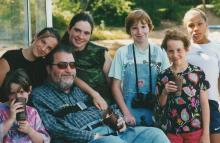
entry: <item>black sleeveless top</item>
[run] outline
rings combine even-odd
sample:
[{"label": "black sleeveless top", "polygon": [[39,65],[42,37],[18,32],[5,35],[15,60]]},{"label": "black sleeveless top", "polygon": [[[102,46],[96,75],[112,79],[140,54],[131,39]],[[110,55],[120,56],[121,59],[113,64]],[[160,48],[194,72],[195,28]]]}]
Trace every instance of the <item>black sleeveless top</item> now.
[{"label": "black sleeveless top", "polygon": [[18,49],[20,50],[11,50],[6,52],[2,57],[3,58],[7,61],[10,67],[10,70],[14,70],[19,68],[23,68],[27,73],[30,78],[32,86],[35,87],[41,85],[46,78],[47,76],[47,74],[45,66],[44,59],[41,58],[36,60],[37,61],[29,61],[26,59],[25,58],[22,53],[22,49]]}]

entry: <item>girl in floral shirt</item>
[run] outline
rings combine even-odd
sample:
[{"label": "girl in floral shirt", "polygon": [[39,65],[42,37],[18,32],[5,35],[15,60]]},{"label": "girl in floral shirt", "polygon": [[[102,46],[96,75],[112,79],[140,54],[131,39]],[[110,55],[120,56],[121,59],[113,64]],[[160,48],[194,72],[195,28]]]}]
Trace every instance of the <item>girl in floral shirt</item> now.
[{"label": "girl in floral shirt", "polygon": [[8,72],[4,81],[3,85],[4,93],[5,91],[4,97],[8,102],[4,103],[0,103],[0,142],[3,143],[49,143],[50,139],[49,135],[45,129],[39,116],[38,112],[33,108],[29,106],[26,106],[26,120],[22,121],[17,121],[16,118],[16,114],[25,110],[21,108],[23,106],[21,102],[15,102],[17,97],[21,97],[26,99],[26,102],[31,91],[31,89],[30,80],[26,73],[21,69],[16,69],[18,70]]},{"label": "girl in floral shirt", "polygon": [[[186,141],[192,143],[209,143],[209,117],[210,117],[208,101],[207,90],[209,87],[209,82],[205,78],[205,74],[199,67],[192,65],[187,62],[187,51],[188,53],[190,43],[187,37],[180,32],[173,30],[167,31],[164,40],[163,38],[162,46],[166,51],[169,59],[172,64],[172,66],[165,70],[166,71],[158,76],[157,85],[159,100],[160,105],[166,107],[168,111],[168,126],[167,135],[171,142],[172,143],[185,143]],[[177,83],[177,78],[180,83]]]}]

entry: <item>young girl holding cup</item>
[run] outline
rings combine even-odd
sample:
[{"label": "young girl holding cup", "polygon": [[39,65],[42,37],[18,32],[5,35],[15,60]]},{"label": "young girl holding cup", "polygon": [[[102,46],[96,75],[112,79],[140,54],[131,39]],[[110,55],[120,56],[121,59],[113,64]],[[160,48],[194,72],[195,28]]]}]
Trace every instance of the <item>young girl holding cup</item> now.
[{"label": "young girl holding cup", "polygon": [[[172,65],[161,74],[158,76],[157,85],[158,94],[159,98],[159,102],[161,106],[168,109],[168,124],[167,135],[171,142],[172,143],[185,143],[187,140],[191,143],[209,143],[209,109],[207,91],[209,87],[209,82],[206,80],[204,72],[198,67],[190,64],[187,61],[187,53],[189,49],[190,43],[187,37],[182,33],[175,30],[168,30],[162,43],[162,47],[166,50],[168,57]],[[178,82],[182,81],[182,83],[175,83],[177,82],[176,78],[179,78]],[[181,90],[180,95],[178,90]]]},{"label": "young girl holding cup", "polygon": [[[34,108],[29,106],[23,107],[24,106],[21,102],[17,102],[16,99],[21,98],[26,100],[27,102],[28,98],[28,97],[31,92],[31,87],[30,80],[26,73],[21,69],[16,69],[16,70],[8,72],[4,81],[3,84],[4,93],[4,97],[8,102],[4,103],[0,103],[0,142],[5,143],[48,143],[50,142],[50,138],[42,122],[38,113]],[[17,114],[21,113],[23,112],[27,113],[26,114],[26,120],[20,120],[16,119]]]}]

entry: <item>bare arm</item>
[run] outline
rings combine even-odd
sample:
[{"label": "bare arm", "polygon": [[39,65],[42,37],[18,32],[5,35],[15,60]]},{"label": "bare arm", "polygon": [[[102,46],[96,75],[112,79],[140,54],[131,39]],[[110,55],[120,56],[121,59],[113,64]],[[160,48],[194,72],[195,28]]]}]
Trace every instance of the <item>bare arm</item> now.
[{"label": "bare arm", "polygon": [[111,80],[108,76],[109,71],[111,66],[112,60],[108,53],[109,52],[105,52],[105,61],[103,67],[103,71],[105,75],[106,79],[107,80],[109,85],[111,85]]},{"label": "bare arm", "polygon": [[207,95],[208,93],[206,89],[206,91],[202,90],[200,92],[200,100],[202,113],[202,117],[203,131],[202,135],[201,140],[202,143],[208,143],[210,142],[209,139],[210,141],[209,136],[209,130],[210,116],[210,112],[208,100],[208,95]]},{"label": "bare arm", "polygon": [[135,125],[136,123],[135,119],[130,112],[124,101],[124,98],[122,94],[121,84],[121,80],[115,79],[114,77],[112,84],[112,90],[113,96],[117,104],[121,110],[124,116],[125,120],[128,124]]},{"label": "bare arm", "polygon": [[1,66],[0,71],[0,87],[2,85],[7,72],[11,69],[10,68],[8,62],[4,59],[0,59],[0,68]]},{"label": "bare arm", "polygon": [[18,109],[21,108],[23,105],[20,103],[15,103],[15,100],[14,100],[10,103],[9,107],[10,106],[9,118],[4,122],[3,123],[3,136],[7,134],[8,130],[9,131],[13,124],[16,120],[16,115],[17,113],[22,111],[24,109]]},{"label": "bare arm", "polygon": [[166,104],[167,100],[168,94],[166,90],[167,89],[163,89],[162,93],[161,94],[160,96],[159,94],[159,102],[161,106],[164,106]]},{"label": "bare arm", "polygon": [[93,102],[96,107],[102,110],[108,109],[107,108],[108,106],[106,102],[99,93],[92,88],[85,82],[77,77],[76,78],[74,82],[78,87],[89,95],[93,98]]},{"label": "bare arm", "polygon": [[177,90],[177,85],[176,87],[175,82],[171,81],[169,81],[169,82],[165,84],[165,87],[162,91],[161,95],[159,95],[159,101],[161,106],[164,106],[165,105],[167,101],[167,97],[168,97],[170,92],[176,92]]},{"label": "bare arm", "polygon": [[14,120],[10,119],[6,120],[6,121],[2,123],[3,127],[3,136],[6,135],[6,134],[10,129],[12,126],[14,122]]},{"label": "bare arm", "polygon": [[40,133],[36,131],[32,128],[31,128],[28,134],[28,135],[33,143],[43,143],[44,142],[43,137]]},{"label": "bare arm", "polygon": [[33,143],[43,143],[44,141],[43,137],[40,133],[36,131],[29,125],[28,121],[20,121],[19,123],[19,127],[18,129],[19,131],[24,133],[28,135],[30,139]]}]

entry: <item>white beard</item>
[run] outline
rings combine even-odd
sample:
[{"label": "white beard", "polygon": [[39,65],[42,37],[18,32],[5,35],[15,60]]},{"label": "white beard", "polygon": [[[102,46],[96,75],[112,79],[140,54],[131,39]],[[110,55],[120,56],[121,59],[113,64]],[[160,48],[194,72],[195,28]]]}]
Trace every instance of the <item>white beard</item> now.
[{"label": "white beard", "polygon": [[54,83],[55,83],[58,88],[62,90],[65,90],[69,88],[73,85],[75,77],[74,75],[70,76],[72,75],[68,76],[59,76],[61,77],[54,79],[56,78],[52,78]]},{"label": "white beard", "polygon": [[58,86],[61,88],[59,89],[66,89],[70,88],[73,84],[73,80],[63,80],[61,79],[59,83],[58,82]]}]

